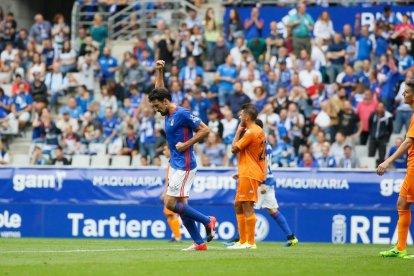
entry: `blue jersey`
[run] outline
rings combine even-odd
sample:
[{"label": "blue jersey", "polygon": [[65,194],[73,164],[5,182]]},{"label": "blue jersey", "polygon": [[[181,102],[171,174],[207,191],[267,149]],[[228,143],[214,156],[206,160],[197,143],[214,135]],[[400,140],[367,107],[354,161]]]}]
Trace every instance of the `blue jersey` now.
[{"label": "blue jersey", "polygon": [[186,109],[181,107],[177,107],[177,109],[170,115],[165,116],[165,124],[166,136],[170,151],[171,152],[170,165],[172,168],[180,170],[192,170],[197,167],[196,160],[194,153],[193,147],[188,148],[185,152],[179,152],[175,147],[178,142],[185,142],[192,138],[194,130],[201,124],[201,120]]},{"label": "blue jersey", "polygon": [[267,186],[271,186],[275,187],[275,183],[276,184],[274,176],[272,172],[272,149],[271,145],[267,142],[266,143],[266,152],[267,168],[267,172],[266,181],[265,181]]}]

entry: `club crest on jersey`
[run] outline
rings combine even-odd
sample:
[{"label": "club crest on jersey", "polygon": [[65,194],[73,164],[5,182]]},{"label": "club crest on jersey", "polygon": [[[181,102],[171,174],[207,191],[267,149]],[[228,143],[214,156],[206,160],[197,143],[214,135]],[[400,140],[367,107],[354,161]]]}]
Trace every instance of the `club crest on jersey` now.
[{"label": "club crest on jersey", "polygon": [[192,114],[191,113],[190,118],[193,122],[194,123],[195,123],[200,120],[199,118]]},{"label": "club crest on jersey", "polygon": [[170,123],[170,126],[173,126],[174,124],[174,118],[173,118]]}]

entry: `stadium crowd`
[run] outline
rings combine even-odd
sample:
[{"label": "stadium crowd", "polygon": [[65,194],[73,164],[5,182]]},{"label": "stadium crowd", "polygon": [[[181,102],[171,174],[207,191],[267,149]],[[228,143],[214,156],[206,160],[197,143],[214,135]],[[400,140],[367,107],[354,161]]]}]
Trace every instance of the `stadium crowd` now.
[{"label": "stadium crowd", "polygon": [[[109,155],[140,156],[141,165],[161,165],[165,138],[162,117],[154,116],[146,96],[154,87],[154,60],[161,59],[167,61],[166,84],[171,92],[173,102],[190,109],[205,122],[212,130],[206,141],[195,150],[202,166],[234,166],[236,161],[228,150],[238,124],[238,112],[243,104],[251,102],[256,105],[273,151],[273,163],[281,167],[342,168],[357,168],[361,166],[354,149],[355,145],[368,145],[368,153],[372,158],[378,153],[377,162],[381,162],[401,144],[401,138],[386,152],[391,134],[407,129],[411,115],[411,108],[403,102],[404,79],[413,79],[414,27],[407,15],[403,15],[400,22],[390,6],[384,8],[383,15],[371,31],[368,26],[360,26],[360,17],[356,16],[354,26],[344,24],[343,29],[334,29],[328,12],[323,12],[316,20],[306,12],[306,3],[297,3],[297,13],[290,16],[286,36],[281,32],[277,21],[265,22],[261,17],[259,8],[252,8],[251,17],[242,22],[236,8],[232,8],[227,22],[217,22],[213,9],[209,8],[203,17],[194,10],[188,10],[188,16],[177,30],[170,29],[162,18],[156,24],[157,29],[149,40],[134,38],[134,46],[119,60],[112,55],[104,17],[99,12],[93,15],[91,27],[71,30],[62,15],[57,14],[51,24],[38,13],[31,29],[19,28],[13,14],[0,12],[0,84],[11,84],[10,95],[0,88],[0,135],[17,134],[29,129],[35,146],[31,154],[31,165],[70,164],[71,156],[78,154],[96,154],[90,144],[105,144]],[[10,155],[0,142],[0,164],[10,163]],[[108,11],[115,5],[126,5],[128,1],[108,1],[100,1]],[[269,25],[271,32],[267,37],[262,36],[263,25]],[[406,156],[393,165],[402,169],[406,164]],[[77,39],[71,44],[70,31],[78,31]],[[215,76],[211,83],[204,81],[207,74]]]}]

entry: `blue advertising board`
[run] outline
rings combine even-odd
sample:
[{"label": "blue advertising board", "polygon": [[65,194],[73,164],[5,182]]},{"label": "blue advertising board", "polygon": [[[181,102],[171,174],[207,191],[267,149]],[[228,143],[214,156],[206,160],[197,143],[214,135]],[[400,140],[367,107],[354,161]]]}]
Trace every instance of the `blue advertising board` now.
[{"label": "blue advertising board", "polygon": [[[375,20],[378,20],[381,16],[384,6],[385,5],[373,5],[375,6],[367,7],[354,6],[348,7],[339,6],[333,7],[327,7],[327,8],[315,6],[307,8],[307,12],[311,15],[315,22],[323,11],[328,11],[334,26],[334,31],[342,32],[344,24],[350,24],[353,28],[356,14],[361,14],[361,25],[369,25],[371,32],[375,26]],[[272,6],[265,6],[260,9],[260,18],[264,20],[265,24],[263,30],[263,36],[266,37],[269,33],[270,28],[269,27],[271,21],[281,22],[278,25],[279,29],[284,30],[284,25],[287,24],[289,16],[297,12],[294,8]],[[397,17],[401,21],[402,14],[409,14],[410,21],[414,23],[414,6],[406,5],[408,6],[393,6],[392,9],[395,13]],[[251,11],[252,7],[237,7],[243,23],[245,19],[250,18]],[[224,22],[228,22],[228,17],[231,7],[227,7],[226,10]]]},{"label": "blue advertising board", "polygon": [[[158,168],[127,170],[117,169],[112,170],[108,169],[18,168],[0,168],[0,203],[73,204],[159,204],[165,181],[165,169]],[[382,177],[377,176],[374,172],[344,172],[322,171],[281,171],[274,172],[276,183],[276,192],[278,200],[282,206],[334,206],[387,208],[394,207],[405,173],[397,172],[391,172]],[[236,171],[230,169],[222,170],[199,170],[193,184],[191,194],[191,203],[201,205],[232,205],[237,184],[230,176]]]}]

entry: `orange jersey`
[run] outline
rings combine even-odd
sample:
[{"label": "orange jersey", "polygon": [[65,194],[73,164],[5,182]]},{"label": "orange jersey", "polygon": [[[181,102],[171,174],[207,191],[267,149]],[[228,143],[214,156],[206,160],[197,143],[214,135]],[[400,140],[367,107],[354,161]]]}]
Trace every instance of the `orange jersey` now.
[{"label": "orange jersey", "polygon": [[[408,151],[407,169],[412,170],[414,170],[414,144]],[[411,118],[410,124],[407,132],[406,137],[413,138],[414,140],[414,113]]]},{"label": "orange jersey", "polygon": [[265,161],[266,155],[266,140],[265,135],[262,129],[256,124],[252,124],[249,128],[247,128],[242,138],[236,143],[236,147],[240,150],[239,155],[238,169],[238,173],[240,178],[244,177],[254,179],[258,181],[264,181],[266,173],[265,167],[266,167]]}]

